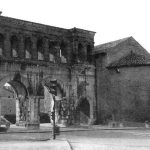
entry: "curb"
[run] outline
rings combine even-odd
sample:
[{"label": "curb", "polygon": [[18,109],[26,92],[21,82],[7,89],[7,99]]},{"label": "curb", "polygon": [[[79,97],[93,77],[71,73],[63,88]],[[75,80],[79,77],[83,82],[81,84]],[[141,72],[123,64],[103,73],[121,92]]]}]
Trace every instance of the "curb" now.
[{"label": "curb", "polygon": [[70,147],[69,143],[67,141],[63,140],[64,141],[57,140],[53,141],[55,140],[50,140],[48,141],[43,142],[36,141],[38,142],[31,142],[33,141],[29,142],[26,141],[22,142],[22,141],[18,143],[16,140],[14,143],[14,141],[10,143],[8,142],[0,142],[0,149],[6,149],[17,150],[15,149],[27,150],[31,149],[33,150],[42,149],[47,150],[51,149],[60,150],[73,150]]},{"label": "curb", "polygon": [[[63,128],[60,128],[60,133],[61,132],[73,132],[82,131],[86,131],[101,130],[150,130],[150,128],[142,128],[144,127],[138,128],[140,127],[134,128],[136,127],[132,128],[109,128],[95,127],[91,127],[93,128],[84,129],[80,128],[82,129],[70,129],[66,128],[63,130],[61,130]],[[13,130],[8,130],[5,132],[0,132],[0,134],[5,133],[43,133],[52,132],[52,129],[47,129],[43,130],[45,129],[41,130],[40,129],[38,130],[24,130],[14,129],[16,130],[11,129]]]},{"label": "curb", "polygon": [[[150,130],[150,128],[140,127],[114,127],[102,126],[92,125],[94,126],[84,127],[60,127],[60,132],[72,132],[85,131],[100,130]],[[50,132],[48,133],[52,132],[52,127],[46,128],[48,127],[42,128],[42,127],[39,129],[30,129],[15,127],[17,128],[12,128],[10,127],[9,129],[5,131],[6,130],[1,131],[0,134],[9,133],[7,134],[14,133],[45,133]]]},{"label": "curb", "polygon": [[77,143],[71,142],[71,143],[73,150],[149,150],[150,148],[150,146],[142,145],[131,145],[125,144],[126,145],[119,144],[121,145],[117,144],[99,144],[91,143],[93,144],[81,143]]}]

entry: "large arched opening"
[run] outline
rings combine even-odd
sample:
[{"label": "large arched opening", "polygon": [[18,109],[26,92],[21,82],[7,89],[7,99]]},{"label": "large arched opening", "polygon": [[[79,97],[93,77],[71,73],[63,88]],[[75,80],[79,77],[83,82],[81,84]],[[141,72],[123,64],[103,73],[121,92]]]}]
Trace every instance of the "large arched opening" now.
[{"label": "large arched opening", "polygon": [[[63,85],[57,80],[56,90],[57,92],[57,96],[54,98],[56,99],[55,104],[55,120],[57,124],[61,124],[62,119],[64,119],[64,112],[66,108],[65,108],[61,106],[65,103],[67,103],[67,99],[63,99],[66,95],[66,93],[63,87],[65,86]],[[51,114],[53,111],[53,106],[54,104],[53,97],[50,91],[50,85],[49,83],[51,79],[50,78],[46,78],[43,82],[44,90],[44,110],[43,108],[44,113],[48,114],[50,118],[49,122],[52,123],[53,121],[51,115]]]},{"label": "large arched opening", "polygon": [[28,93],[26,88],[24,84],[18,80],[18,82],[15,78],[16,78],[16,74],[15,76],[13,79],[7,78],[7,77],[2,80],[0,85],[1,85],[0,91],[1,109],[1,115],[2,115],[13,124],[21,125],[25,125],[25,124],[27,120],[27,99]]},{"label": "large arched opening", "polygon": [[82,98],[79,102],[77,106],[76,112],[77,110],[76,117],[76,121],[80,124],[88,124],[89,123],[90,115],[90,105],[87,99],[86,98]]}]

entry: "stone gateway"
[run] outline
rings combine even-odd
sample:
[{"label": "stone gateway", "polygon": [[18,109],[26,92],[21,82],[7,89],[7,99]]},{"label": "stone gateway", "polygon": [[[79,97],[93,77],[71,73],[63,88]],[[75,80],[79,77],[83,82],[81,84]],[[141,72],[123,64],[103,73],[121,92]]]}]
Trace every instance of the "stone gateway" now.
[{"label": "stone gateway", "polygon": [[[45,104],[43,103],[49,104],[49,95],[46,90],[45,85],[48,85],[51,79],[57,79],[57,90],[58,96],[64,100],[57,102],[56,112],[57,110],[58,123],[63,123],[64,119],[68,124],[78,124],[82,123],[89,124],[93,124],[96,118],[96,114],[95,110],[96,106],[95,89],[95,67],[92,59],[92,55],[94,48],[94,38],[95,32],[80,29],[76,28],[68,29],[59,28],[41,24],[21,20],[2,16],[0,16],[0,91],[1,115],[15,115],[17,125],[25,125],[29,127],[39,128],[40,122],[40,113],[46,113],[50,114],[51,112],[46,111]],[[85,104],[87,109],[82,106]]]}]

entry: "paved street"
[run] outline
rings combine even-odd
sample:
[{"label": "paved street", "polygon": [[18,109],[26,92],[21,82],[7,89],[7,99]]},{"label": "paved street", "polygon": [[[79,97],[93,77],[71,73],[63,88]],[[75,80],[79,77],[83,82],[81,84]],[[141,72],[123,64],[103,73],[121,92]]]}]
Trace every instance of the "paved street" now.
[{"label": "paved street", "polygon": [[108,150],[114,148],[113,150],[121,147],[125,149],[122,150],[126,150],[135,148],[136,150],[141,148],[144,150],[150,149],[150,129],[120,129],[97,129],[79,128],[81,129],[76,128],[72,129],[62,128],[59,136],[57,136],[55,141],[52,140],[52,134],[50,131],[42,130],[34,132],[27,132],[21,131],[23,132],[17,132],[16,128],[13,133],[12,131],[14,131],[12,129],[6,133],[0,133],[0,150],[2,149],[2,145],[4,146],[8,145],[6,143],[10,144],[14,143],[14,148],[16,143],[19,143],[19,148],[24,142],[30,147],[34,147],[34,144],[39,145],[39,147],[46,149],[47,145],[57,147],[59,150],[60,143],[62,144],[61,145],[70,149],[70,144],[73,150],[74,149],[98,149],[103,147],[104,150],[106,149]]}]

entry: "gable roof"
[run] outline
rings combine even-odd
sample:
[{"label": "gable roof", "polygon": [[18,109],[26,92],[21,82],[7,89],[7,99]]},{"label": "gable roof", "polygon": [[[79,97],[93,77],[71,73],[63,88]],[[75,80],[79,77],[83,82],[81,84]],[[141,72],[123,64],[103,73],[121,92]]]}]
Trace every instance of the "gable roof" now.
[{"label": "gable roof", "polygon": [[114,41],[113,41],[106,43],[95,46],[95,51],[105,50],[106,49],[114,47],[123,42],[133,37],[127,37],[122,39],[121,39]]},{"label": "gable roof", "polygon": [[146,58],[145,57],[144,55],[140,55],[135,53],[132,51],[130,53],[118,60],[111,63],[108,67],[109,68],[117,68],[124,67],[133,66],[137,66],[150,65],[150,60]]}]

